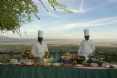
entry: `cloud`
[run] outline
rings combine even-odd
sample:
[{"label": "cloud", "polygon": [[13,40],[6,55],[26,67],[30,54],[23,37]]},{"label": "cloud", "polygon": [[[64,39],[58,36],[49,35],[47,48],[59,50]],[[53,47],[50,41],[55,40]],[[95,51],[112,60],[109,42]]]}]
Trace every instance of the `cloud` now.
[{"label": "cloud", "polygon": [[[117,24],[117,15],[116,17],[112,17],[104,18],[100,19],[92,20],[85,22],[73,23],[65,24],[50,28],[46,28],[45,31],[45,37],[48,38],[54,38],[52,37],[57,38],[82,38],[83,34],[81,33],[77,33],[80,31],[73,33],[75,32],[68,32],[75,29],[87,28],[91,27],[104,26],[105,26],[113,24]],[[98,37],[100,38],[100,37],[104,38],[103,37],[101,34],[97,33],[94,34],[99,35]],[[96,39],[97,37],[93,35]]]},{"label": "cloud", "polygon": [[49,32],[50,31],[62,32],[60,33],[67,31],[72,30],[76,28],[84,28],[98,26],[102,26],[114,24],[117,24],[117,17],[107,17],[109,18],[105,18],[94,20],[89,21],[85,22],[74,23],[64,24],[60,26],[58,26],[51,28],[49,28],[45,29]]},{"label": "cloud", "polygon": [[84,5],[84,0],[81,0],[81,1],[80,5],[78,9],[69,8],[69,10],[73,12],[74,13],[84,13],[85,12]]},{"label": "cloud", "polygon": [[[100,1],[103,3],[98,3],[98,5],[93,4],[89,4],[85,1],[87,0],[81,0],[80,7],[77,9],[71,9],[73,8],[69,9],[75,13],[85,13],[96,10],[101,9],[102,9],[107,6],[108,6],[113,3],[117,3],[117,0],[106,0]],[[75,4],[74,6],[76,6]],[[96,2],[96,1],[95,0],[95,2]],[[86,7],[86,5],[87,5],[87,6]],[[113,6],[113,8],[114,8],[114,7]]]},{"label": "cloud", "polygon": [[80,6],[79,10],[82,12],[83,12],[84,0],[82,0]]}]

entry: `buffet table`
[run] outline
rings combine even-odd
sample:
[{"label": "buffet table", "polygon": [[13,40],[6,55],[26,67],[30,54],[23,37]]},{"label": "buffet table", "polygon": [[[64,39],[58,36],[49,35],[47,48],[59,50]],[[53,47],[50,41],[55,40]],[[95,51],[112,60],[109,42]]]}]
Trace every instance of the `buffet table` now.
[{"label": "buffet table", "polygon": [[73,67],[57,66],[25,66],[9,65],[0,65],[0,78],[117,78],[117,69],[115,68],[100,68],[84,67]]}]

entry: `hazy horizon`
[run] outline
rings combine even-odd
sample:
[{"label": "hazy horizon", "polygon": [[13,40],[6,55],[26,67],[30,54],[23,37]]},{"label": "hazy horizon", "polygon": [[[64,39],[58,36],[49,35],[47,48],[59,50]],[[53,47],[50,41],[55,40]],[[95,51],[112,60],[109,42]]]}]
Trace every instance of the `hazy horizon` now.
[{"label": "hazy horizon", "polygon": [[[0,44],[3,45],[31,45],[37,40],[35,39],[20,39],[3,36],[0,36]],[[50,45],[79,45],[82,40],[83,39],[43,39]],[[102,40],[98,39],[94,39],[96,40],[92,40],[96,46],[110,47],[117,47],[117,40],[104,40],[100,39]]]},{"label": "hazy horizon", "polygon": [[[65,40],[63,39],[68,40],[84,40],[84,38],[44,38],[46,41],[46,39],[50,40],[48,39],[52,40],[50,39],[61,40]],[[4,36],[0,36],[0,40],[1,38],[6,39],[11,39],[9,38],[14,39],[38,39],[36,38],[28,38],[18,37],[20,38],[14,37]],[[116,40],[117,42],[117,39],[96,39],[90,38],[90,40],[102,40],[106,41],[111,40]]]}]

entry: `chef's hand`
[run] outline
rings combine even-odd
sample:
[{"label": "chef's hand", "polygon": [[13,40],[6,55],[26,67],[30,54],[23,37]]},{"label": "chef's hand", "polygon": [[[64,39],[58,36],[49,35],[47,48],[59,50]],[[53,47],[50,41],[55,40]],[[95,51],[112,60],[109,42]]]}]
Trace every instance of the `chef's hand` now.
[{"label": "chef's hand", "polygon": [[45,52],[45,56],[43,57],[48,58],[49,56],[49,52]]},{"label": "chef's hand", "polygon": [[83,56],[82,52],[79,52],[78,54],[78,58],[80,58],[80,56]]},{"label": "chef's hand", "polygon": [[29,57],[30,59],[34,59],[35,58],[33,54],[31,53],[30,52]]}]

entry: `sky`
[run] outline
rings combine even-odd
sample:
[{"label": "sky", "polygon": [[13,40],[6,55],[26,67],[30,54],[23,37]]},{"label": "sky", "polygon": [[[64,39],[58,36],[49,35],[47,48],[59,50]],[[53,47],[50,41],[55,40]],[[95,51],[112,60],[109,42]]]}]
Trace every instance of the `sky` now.
[{"label": "sky", "polygon": [[38,0],[35,0],[36,5],[37,4],[39,11],[38,15],[39,15],[41,19],[39,20],[36,19],[36,17],[32,17],[32,22],[23,24],[21,28],[20,28],[22,37],[21,35],[21,37],[16,33],[14,35],[12,32],[8,32],[3,34],[3,33],[0,35],[6,36],[18,38],[27,38],[27,39],[32,38],[37,38],[37,34],[38,30],[40,30],[44,31],[44,38],[49,39],[83,39],[84,37],[84,35],[83,30],[87,28],[89,29],[90,37],[93,39],[117,39],[117,0],[59,0],[59,2],[63,4],[68,7],[67,8],[73,12],[75,12],[71,14],[67,13],[66,14],[63,10],[59,9],[53,10],[53,8],[47,4],[47,0],[43,0],[45,5],[49,11],[48,13],[43,6],[42,6]]}]

